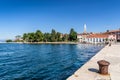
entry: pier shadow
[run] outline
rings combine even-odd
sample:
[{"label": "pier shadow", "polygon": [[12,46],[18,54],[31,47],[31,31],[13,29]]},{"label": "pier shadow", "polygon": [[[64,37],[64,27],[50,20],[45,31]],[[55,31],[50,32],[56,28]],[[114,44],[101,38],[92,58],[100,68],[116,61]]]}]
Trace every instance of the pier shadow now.
[{"label": "pier shadow", "polygon": [[92,72],[98,73],[100,71],[98,69],[92,68],[87,69]]}]

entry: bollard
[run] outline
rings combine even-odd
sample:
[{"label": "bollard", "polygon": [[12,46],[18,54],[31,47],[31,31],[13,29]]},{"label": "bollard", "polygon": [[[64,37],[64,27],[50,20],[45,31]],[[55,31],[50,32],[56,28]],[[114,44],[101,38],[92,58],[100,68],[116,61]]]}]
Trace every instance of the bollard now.
[{"label": "bollard", "polygon": [[108,73],[108,66],[111,64],[109,62],[104,60],[101,60],[97,62],[99,66],[99,73],[105,75],[109,74]]}]

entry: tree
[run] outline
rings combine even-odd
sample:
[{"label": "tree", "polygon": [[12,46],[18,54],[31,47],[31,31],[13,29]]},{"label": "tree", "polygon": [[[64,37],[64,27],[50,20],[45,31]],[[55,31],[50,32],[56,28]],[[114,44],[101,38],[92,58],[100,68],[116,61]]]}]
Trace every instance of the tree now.
[{"label": "tree", "polygon": [[15,42],[21,42],[22,38],[20,35],[16,35],[18,36],[15,36]]},{"label": "tree", "polygon": [[56,38],[56,31],[53,29],[52,28],[51,35],[51,42],[53,42],[57,41]]},{"label": "tree", "polygon": [[43,41],[43,33],[39,30],[37,30],[35,34],[35,39],[38,43],[39,42]]},{"label": "tree", "polygon": [[69,36],[70,35],[66,34],[62,37],[62,41],[68,41],[69,37]]},{"label": "tree", "polygon": [[27,36],[27,41],[30,42],[35,42],[35,33],[33,31],[32,33],[28,33]]},{"label": "tree", "polygon": [[51,34],[49,33],[44,33],[44,36],[43,41],[46,42],[50,42],[51,40],[50,41]]},{"label": "tree", "polygon": [[5,41],[7,42],[14,42],[10,39],[9,39],[7,40]]},{"label": "tree", "polygon": [[23,40],[27,42],[28,40],[28,34],[24,33],[23,36]]},{"label": "tree", "polygon": [[57,41],[61,41],[62,39],[61,38],[61,34],[62,33],[58,32],[56,34],[56,39]]},{"label": "tree", "polygon": [[75,29],[71,28],[69,35],[69,40],[72,41],[76,41],[77,39],[77,32],[73,30]]},{"label": "tree", "polygon": [[[50,42],[63,41],[69,41],[67,40],[72,41],[77,41],[77,32],[75,32],[73,28],[70,30],[69,36],[68,34],[63,35],[59,32],[57,32],[53,29],[52,28],[51,33],[44,33],[44,34],[39,30],[35,31],[37,32],[25,33],[23,34],[22,39],[27,42],[40,42],[42,41],[46,42]],[[16,39],[21,39],[21,37],[20,36],[16,36]]]}]

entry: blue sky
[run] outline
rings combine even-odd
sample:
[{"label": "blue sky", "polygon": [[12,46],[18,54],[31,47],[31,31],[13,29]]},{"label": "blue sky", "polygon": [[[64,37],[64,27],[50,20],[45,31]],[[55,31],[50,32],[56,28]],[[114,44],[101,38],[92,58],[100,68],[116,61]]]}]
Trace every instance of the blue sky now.
[{"label": "blue sky", "polygon": [[57,31],[64,33],[69,33],[70,28],[74,28],[78,33],[83,32],[83,25],[86,24],[87,24],[87,31],[90,32],[103,32],[107,30],[108,29],[116,29],[120,28],[120,0],[0,0],[0,39],[14,39],[14,35],[15,36],[20,34],[21,35],[26,32],[33,32],[39,29],[43,32],[49,32],[52,30],[50,29],[55,29]]}]

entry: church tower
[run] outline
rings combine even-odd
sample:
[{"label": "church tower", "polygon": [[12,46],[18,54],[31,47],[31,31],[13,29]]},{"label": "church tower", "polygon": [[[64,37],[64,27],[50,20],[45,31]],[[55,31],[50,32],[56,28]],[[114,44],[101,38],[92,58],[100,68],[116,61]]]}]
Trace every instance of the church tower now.
[{"label": "church tower", "polygon": [[84,33],[86,33],[86,24],[84,24]]}]

